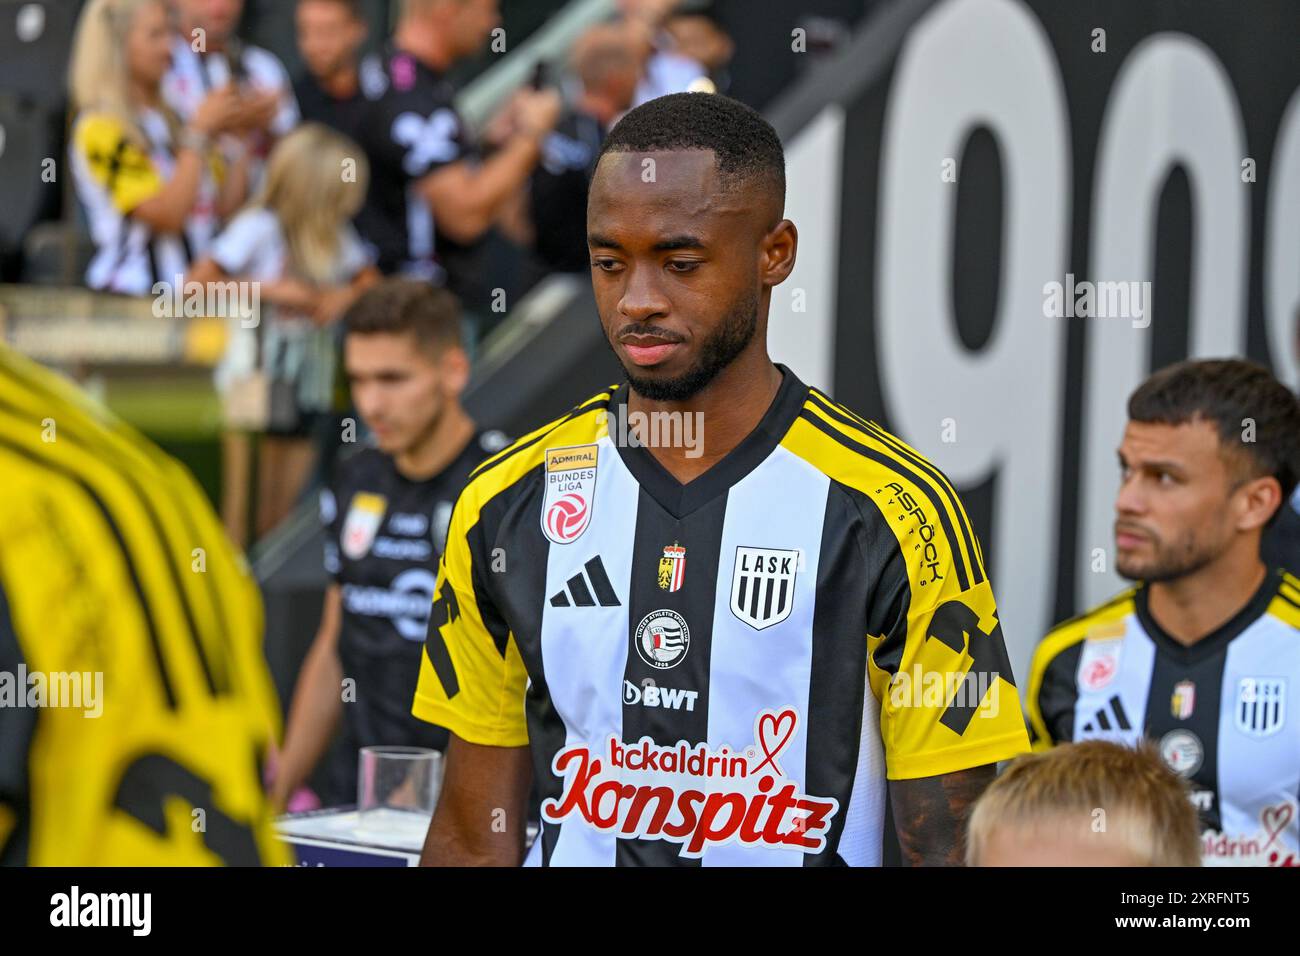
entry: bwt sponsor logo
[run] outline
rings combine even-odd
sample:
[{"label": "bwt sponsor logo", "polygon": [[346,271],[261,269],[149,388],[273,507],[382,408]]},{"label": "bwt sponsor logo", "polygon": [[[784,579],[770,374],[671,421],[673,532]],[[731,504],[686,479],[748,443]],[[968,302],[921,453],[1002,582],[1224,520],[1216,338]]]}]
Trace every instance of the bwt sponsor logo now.
[{"label": "bwt sponsor logo", "polygon": [[665,688],[650,683],[641,688],[629,681],[624,680],[624,703],[631,705],[639,705],[652,708],[657,707],[672,710],[684,709],[689,712],[693,712],[699,692],[686,690]]},{"label": "bwt sponsor logo", "polygon": [[78,886],[73,885],[68,893],[56,893],[51,898],[50,925],[56,927],[131,927],[134,936],[148,936],[151,931],[151,893],[81,893]]},{"label": "bwt sponsor logo", "polygon": [[626,405],[615,406],[613,414],[603,411],[597,412],[597,426],[608,425],[608,433],[612,442],[619,447],[643,447],[684,448],[686,458],[697,458],[702,455],[704,416],[702,412],[658,411],[649,412],[629,411]]},{"label": "bwt sponsor logo", "polygon": [[699,859],[708,847],[737,843],[748,848],[784,849],[816,854],[826,847],[826,833],[839,807],[838,800],[805,794],[800,781],[786,777],[779,757],[797,734],[799,717],[795,707],[764,711],[755,718],[753,742],[739,749],[723,745],[713,750],[706,743],[659,745],[647,736],[632,744],[608,736],[601,748],[578,743],[556,753],[551,770],[565,783],[560,797],[543,801],[542,818],[552,825],[576,818],[596,830],[624,839],[658,839],[680,844],[679,856]]},{"label": "bwt sponsor logo", "polygon": [[56,672],[28,671],[25,664],[20,663],[14,672],[0,670],[0,708],[59,708],[82,709],[84,718],[99,718],[103,712],[103,672]]},{"label": "bwt sponsor logo", "polygon": [[1043,286],[1044,303],[1043,314],[1049,318],[1130,318],[1134,328],[1146,328],[1150,325],[1151,281],[1106,281],[1094,282],[1086,280],[1076,283],[1074,274],[1068,272],[1065,283],[1050,281]]},{"label": "bwt sponsor logo", "polygon": [[200,283],[192,281],[186,283],[184,276],[177,274],[172,282],[160,281],[153,285],[151,291],[153,296],[152,313],[156,318],[201,318],[214,317],[239,319],[242,327],[254,329],[260,322],[260,282],[236,281]]}]

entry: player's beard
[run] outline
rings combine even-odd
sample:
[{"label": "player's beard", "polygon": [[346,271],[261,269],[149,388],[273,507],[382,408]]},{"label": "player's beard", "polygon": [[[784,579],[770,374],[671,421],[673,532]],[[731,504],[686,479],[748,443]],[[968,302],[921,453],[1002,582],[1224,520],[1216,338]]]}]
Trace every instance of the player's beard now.
[{"label": "player's beard", "polygon": [[746,349],[756,334],[758,322],[758,294],[751,288],[744,297],[734,304],[715,331],[701,342],[697,361],[691,369],[674,378],[658,379],[641,376],[624,365],[624,372],[633,390],[648,401],[681,402],[691,399],[707,386]]},{"label": "player's beard", "polygon": [[1150,583],[1175,580],[1192,574],[1202,569],[1219,557],[1223,550],[1222,546],[1199,539],[1195,529],[1190,529],[1172,544],[1167,546],[1158,538],[1151,536],[1153,558],[1126,561],[1122,555],[1116,557],[1116,572],[1126,580],[1140,580]]}]

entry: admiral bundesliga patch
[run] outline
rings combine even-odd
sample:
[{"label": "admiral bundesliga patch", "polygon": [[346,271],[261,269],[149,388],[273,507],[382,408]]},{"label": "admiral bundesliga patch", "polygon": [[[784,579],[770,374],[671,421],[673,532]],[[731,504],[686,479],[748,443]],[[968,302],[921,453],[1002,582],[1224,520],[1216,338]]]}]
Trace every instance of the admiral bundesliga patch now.
[{"label": "admiral bundesliga patch", "polygon": [[597,473],[597,444],[546,449],[545,455],[545,497],[541,512],[541,524],[544,535],[553,543],[563,545],[571,543],[581,536],[590,523],[593,508]]},{"label": "admiral bundesliga patch", "polygon": [[341,536],[341,546],[344,554],[351,560],[359,560],[369,552],[386,511],[386,500],[384,496],[359,491],[352,498]]},{"label": "admiral bundesliga patch", "polygon": [[600,747],[578,742],[558,752],[552,763],[553,772],[565,782],[560,797],[544,800],[540,811],[545,822],[559,824],[571,819],[623,839],[664,840],[680,844],[679,856],[690,859],[700,858],[708,847],[738,843],[743,846],[795,850],[812,855],[821,851],[839,804],[834,798],[821,798],[805,793],[800,782],[787,776],[780,759],[798,730],[799,714],[794,706],[763,711],[754,720],[754,739],[738,748],[723,745],[712,751],[706,743],[658,745],[648,735],[635,743],[625,743],[610,735]]}]

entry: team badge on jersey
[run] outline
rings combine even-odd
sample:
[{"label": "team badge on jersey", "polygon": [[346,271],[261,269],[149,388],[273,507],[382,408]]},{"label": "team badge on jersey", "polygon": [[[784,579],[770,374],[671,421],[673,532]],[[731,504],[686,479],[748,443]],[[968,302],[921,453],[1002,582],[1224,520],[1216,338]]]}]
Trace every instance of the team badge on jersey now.
[{"label": "team badge on jersey", "polygon": [[667,669],[676,666],[686,655],[690,644],[689,628],[684,618],[674,611],[665,609],[652,612],[643,618],[637,628],[634,639],[639,654],[646,663],[658,669]]},{"label": "team badge on jersey", "polygon": [[793,605],[795,580],[799,565],[800,553],[796,550],[744,547],[738,547],[732,578],[730,609],[738,619],[758,630],[780,623],[789,617]]},{"label": "team badge on jersey", "polygon": [[664,548],[658,570],[658,582],[660,589],[675,593],[684,585],[684,572],[686,556],[686,549],[675,543]]},{"label": "team badge on jersey", "polygon": [[1282,678],[1245,677],[1239,681],[1235,709],[1235,724],[1238,730],[1249,736],[1263,739],[1281,730],[1285,720],[1286,681]]},{"label": "team badge on jersey", "polygon": [[1174,688],[1171,699],[1171,715],[1180,720],[1187,720],[1193,715],[1195,700],[1195,682],[1188,680],[1177,682]]},{"label": "team badge on jersey", "polygon": [[1085,642],[1078,666],[1077,677],[1078,686],[1085,692],[1097,692],[1110,685],[1118,672],[1122,642],[1119,638],[1097,640],[1090,636]]},{"label": "team badge on jersey", "polygon": [[1203,763],[1204,747],[1198,736],[1189,731],[1180,729],[1171,731],[1163,736],[1159,743],[1159,750],[1163,760],[1170,769],[1184,778],[1193,776]]},{"label": "team badge on jersey", "polygon": [[369,552],[385,515],[387,502],[384,496],[359,491],[352,498],[341,536],[341,546],[344,554],[351,560],[359,560]]},{"label": "team badge on jersey", "polygon": [[545,457],[545,495],[541,512],[542,532],[551,542],[562,545],[571,543],[581,536],[590,523],[593,508],[597,471],[597,444],[546,449]]}]

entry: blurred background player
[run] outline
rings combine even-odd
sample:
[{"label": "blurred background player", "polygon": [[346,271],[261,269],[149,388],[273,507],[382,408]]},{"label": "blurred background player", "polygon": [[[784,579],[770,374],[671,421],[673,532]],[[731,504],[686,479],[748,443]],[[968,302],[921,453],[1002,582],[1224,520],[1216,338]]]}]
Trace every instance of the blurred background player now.
[{"label": "blurred background player", "polygon": [[1295,865],[1300,851],[1300,758],[1294,722],[1300,710],[1300,580],[1260,560],[1260,534],[1295,488],[1300,470],[1300,402],[1263,367],[1241,360],[1183,361],[1157,372],[1133,393],[1128,404],[1129,421],[1118,450],[1121,475],[1115,522],[1116,570],[1136,586],[1048,633],[1034,655],[1027,697],[1037,747],[1097,737],[1134,743],[1144,735],[1155,742],[1164,761],[1193,785],[1192,799],[1203,820],[1206,863]]},{"label": "blurred background player", "polygon": [[542,141],[557,121],[562,101],[556,91],[519,90],[512,102],[512,133],[502,146],[482,162],[454,103],[455,90],[445,75],[456,63],[479,53],[500,23],[496,0],[403,0],[399,19],[384,59],[386,91],[370,105],[358,134],[373,171],[368,200],[357,223],[364,238],[375,246],[380,270],[445,284],[461,301],[467,312],[479,315],[491,310],[492,283],[475,247],[530,174],[540,157]]},{"label": "blurred background player", "polygon": [[975,803],[968,828],[967,866],[1103,866],[1107,867],[1200,866],[1200,841],[1197,814],[1188,799],[1187,783],[1166,767],[1153,747],[1145,744],[1135,748],[1092,739],[1078,744],[1065,744],[1044,753],[1024,755],[1013,760]]},{"label": "blurred background player", "polygon": [[[473,468],[506,443],[501,433],[479,430],[458,402],[469,376],[469,363],[460,343],[459,311],[451,293],[411,280],[391,279],[367,291],[345,316],[345,366],[358,412],[374,437],[374,443],[341,462],[331,484],[321,492],[321,517],[326,527],[325,564],[330,577],[320,628],[299,677],[271,793],[281,807],[312,772],[328,746],[341,715],[344,719],[343,745],[328,782],[327,803],[349,803],[355,795],[356,750],[367,745],[446,746],[447,732],[416,719],[410,711],[436,576],[453,504]],[[355,690],[344,705],[343,679],[351,678]]]},{"label": "blurred background player", "polygon": [[382,95],[384,81],[381,61],[375,54],[361,58],[360,51],[368,36],[368,25],[361,12],[359,0],[299,0],[294,11],[297,45],[305,67],[294,83],[294,92],[304,121],[324,123],[356,140],[368,99]]},{"label": "blurred background player", "polygon": [[[263,656],[261,604],[256,586],[189,472],[54,375],[0,346],[0,468],[6,489],[0,499],[0,773],[0,863],[40,865],[287,865],[290,855],[274,837],[258,771],[279,725],[279,708]],[[72,698],[42,699],[40,688],[76,687]]]},{"label": "blurred background player", "polygon": [[590,258],[586,238],[586,210],[588,189],[604,137],[615,121],[632,106],[641,66],[624,29],[604,23],[588,30],[577,40],[571,53],[570,65],[580,90],[574,103],[566,108],[555,128],[544,140],[541,160],[530,180],[530,209],[536,256],[549,271],[590,273]]},{"label": "blurred background player", "polygon": [[[735,52],[735,45],[720,20],[712,0],[688,0],[679,4],[665,21],[664,29],[672,39],[676,51],[681,55],[700,64],[704,70],[704,77],[711,86],[710,92],[727,92],[730,82],[728,67]],[[699,80],[694,80],[692,89],[699,89]]]}]

